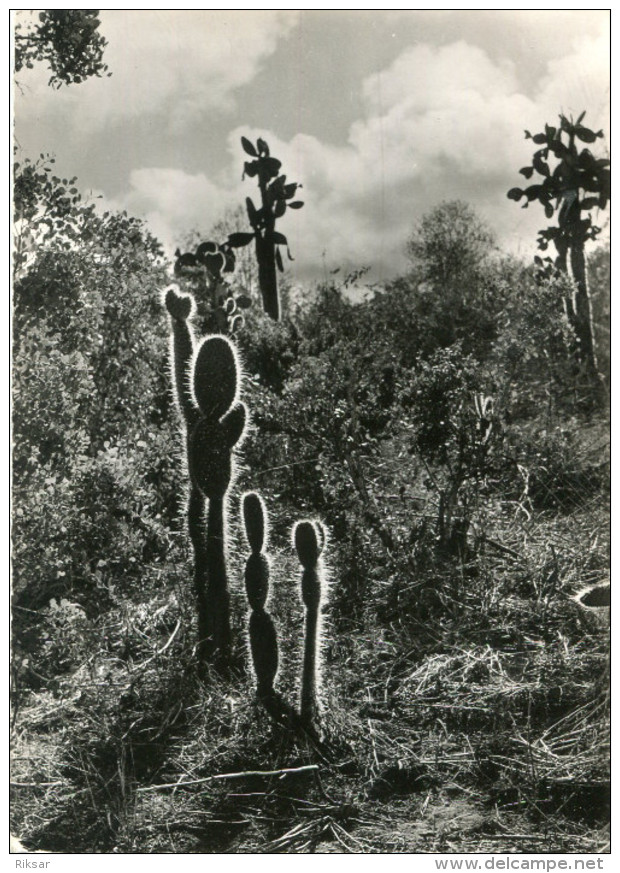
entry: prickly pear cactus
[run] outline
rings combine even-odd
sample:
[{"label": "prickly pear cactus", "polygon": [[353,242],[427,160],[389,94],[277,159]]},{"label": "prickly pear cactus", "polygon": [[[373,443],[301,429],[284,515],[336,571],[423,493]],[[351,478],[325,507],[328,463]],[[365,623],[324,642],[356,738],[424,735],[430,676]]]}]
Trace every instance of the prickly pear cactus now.
[{"label": "prickly pear cactus", "polygon": [[224,337],[214,336],[205,339],[194,354],[194,340],[189,320],[193,311],[193,299],[171,287],[166,296],[166,306],[171,318],[173,335],[172,348],[175,396],[182,416],[186,437],[187,458],[190,480],[187,516],[189,534],[193,546],[195,562],[194,578],[198,610],[198,657],[201,662],[224,666],[230,658],[230,628],[228,582],[226,562],[226,531],[227,493],[233,477],[233,450],[242,439],[246,418],[246,408],[238,399],[240,375],[234,345]]},{"label": "prickly pear cactus", "polygon": [[321,603],[324,585],[324,575],[321,558],[326,539],[325,531],[320,522],[302,521],[295,526],[293,532],[293,540],[298,557],[303,569],[301,580],[301,593],[306,612],[300,714],[303,722],[310,725],[317,719],[319,712],[317,689],[319,668],[317,661],[319,648],[319,628]]},{"label": "prickly pear cactus", "polygon": [[248,600],[251,610],[249,622],[249,634],[252,659],[257,682],[257,691],[259,698],[265,700],[274,696],[274,683],[278,668],[278,650],[276,630],[270,615],[265,609],[268,595],[270,570],[268,560],[264,552],[267,533],[267,520],[266,511],[262,500],[258,494],[252,492],[244,495],[242,502],[242,514],[246,536],[251,552],[246,562],[245,573],[245,583]]}]

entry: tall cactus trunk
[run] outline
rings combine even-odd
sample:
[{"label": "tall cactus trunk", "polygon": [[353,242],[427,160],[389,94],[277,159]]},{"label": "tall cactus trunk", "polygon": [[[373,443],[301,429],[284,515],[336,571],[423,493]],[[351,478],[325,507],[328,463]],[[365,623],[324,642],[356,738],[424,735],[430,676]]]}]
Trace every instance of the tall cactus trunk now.
[{"label": "tall cactus trunk", "polygon": [[188,531],[194,552],[194,586],[197,606],[198,626],[198,640],[197,651],[200,662],[206,658],[206,642],[209,637],[209,607],[207,591],[208,574],[207,573],[208,561],[205,534],[205,499],[196,487],[191,486],[187,514]]},{"label": "tall cactus trunk", "polygon": [[588,289],[584,248],[583,245],[576,244],[571,247],[570,254],[571,269],[576,288],[574,299],[573,326],[579,342],[579,354],[580,358],[592,372],[596,372],[596,363],[592,327],[592,320],[590,302]]},{"label": "tall cactus trunk", "polygon": [[278,321],[280,317],[280,311],[275,254],[275,245],[271,238],[270,229],[266,229],[263,236],[257,233],[256,240],[256,252],[258,264],[258,276],[264,311],[274,320]]}]

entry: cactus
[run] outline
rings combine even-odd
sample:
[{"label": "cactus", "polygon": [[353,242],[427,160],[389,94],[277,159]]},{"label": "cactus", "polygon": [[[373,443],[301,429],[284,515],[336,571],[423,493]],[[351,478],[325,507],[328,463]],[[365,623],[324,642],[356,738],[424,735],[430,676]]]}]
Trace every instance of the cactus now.
[{"label": "cactus", "polygon": [[320,612],[324,574],[320,558],[325,545],[326,535],[323,527],[319,522],[303,521],[294,526],[293,539],[299,560],[303,568],[301,580],[301,592],[306,611],[300,714],[303,723],[311,725],[319,713],[317,693],[317,679],[318,671],[317,656]]},{"label": "cactus", "polygon": [[235,268],[236,258],[234,251],[227,243],[203,242],[192,252],[181,253],[180,249],[176,250],[174,271],[176,276],[195,292],[200,303],[198,308],[199,314],[204,321],[207,332],[233,336],[240,331],[244,324],[244,318],[240,311],[251,306],[251,299],[244,294],[235,294],[232,286],[225,281],[225,274],[232,274]]},{"label": "cactus", "polygon": [[[230,648],[229,600],[226,561],[226,497],[233,475],[232,452],[241,439],[245,427],[246,407],[237,401],[239,373],[235,349],[225,337],[213,336],[202,341],[195,354],[193,335],[188,321],[193,311],[193,299],[170,288],[166,296],[166,306],[171,318],[173,334],[172,348],[175,395],[184,423],[190,484],[187,515],[189,535],[193,546],[195,562],[194,577],[198,611],[198,656],[201,663],[210,662],[222,667],[228,660]],[[208,505],[205,531],[205,514],[206,500]]]},{"label": "cactus", "polygon": [[266,511],[262,500],[257,493],[248,493],[242,499],[242,513],[246,536],[251,552],[246,562],[245,575],[246,592],[251,610],[249,625],[250,646],[257,683],[258,697],[265,701],[273,698],[275,693],[273,685],[278,669],[278,649],[276,631],[271,617],[265,609],[268,595],[270,570],[268,560],[264,552],[267,534]]},{"label": "cactus", "polygon": [[258,275],[264,310],[273,320],[278,321],[280,317],[280,308],[277,278],[277,271],[283,272],[283,264],[280,246],[286,246],[289,260],[292,260],[286,237],[275,229],[277,220],[283,216],[287,209],[299,209],[304,205],[302,201],[293,199],[301,184],[286,182],[286,175],[280,175],[281,162],[270,155],[268,144],[261,138],[254,144],[245,137],[240,137],[243,150],[254,160],[244,162],[244,176],[257,177],[262,205],[257,209],[250,197],[246,198],[246,209],[252,232],[238,232],[230,234],[226,244],[229,250],[247,245],[254,242],[258,268]]}]

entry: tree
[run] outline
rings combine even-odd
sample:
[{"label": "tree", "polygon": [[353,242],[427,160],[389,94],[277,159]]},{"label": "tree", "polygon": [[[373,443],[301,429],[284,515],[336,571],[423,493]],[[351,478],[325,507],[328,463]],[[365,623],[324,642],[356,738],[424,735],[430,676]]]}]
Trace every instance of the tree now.
[{"label": "tree", "polygon": [[[603,130],[595,132],[581,124],[586,112],[582,112],[576,121],[561,114],[559,127],[545,125],[545,131],[533,135],[526,129],[525,137],[541,147],[533,155],[532,164],[521,168],[520,173],[528,180],[536,173],[543,179],[525,189],[513,188],[507,193],[508,198],[518,202],[525,197],[523,208],[527,208],[530,202],[537,201],[543,205],[546,218],[551,219],[557,215],[558,224],[539,231],[538,248],[546,252],[551,241],[558,252],[554,267],[563,272],[572,274],[575,285],[575,294],[566,298],[566,312],[577,337],[579,359],[593,376],[597,378],[590,303],[587,280],[585,250],[586,242],[596,239],[601,230],[592,220],[592,210],[605,210],[610,200],[610,180],[609,159],[596,157],[587,147],[581,148],[581,143],[588,145],[603,137]],[[549,162],[551,158],[556,162],[553,169]],[[539,265],[543,266],[543,260],[538,258]]]},{"label": "tree", "polygon": [[444,202],[423,217],[406,245],[406,251],[415,268],[421,270],[421,279],[441,288],[444,292],[456,289],[465,277],[486,261],[496,244],[493,232],[478,216],[473,208],[462,200]]},{"label": "tree", "polygon": [[32,68],[35,62],[46,62],[52,73],[48,84],[57,89],[64,84],[80,83],[92,76],[112,75],[103,61],[103,53],[108,41],[98,32],[100,22],[98,10],[63,10],[56,9],[39,11],[38,21],[33,18],[26,23],[17,23],[15,30],[15,70],[18,74],[23,68]]},{"label": "tree", "polygon": [[419,221],[406,245],[406,251],[414,269],[406,280],[408,284],[415,283],[412,292],[417,301],[417,320],[425,325],[424,345],[448,347],[458,340],[463,340],[466,351],[472,350],[478,339],[491,338],[494,332],[494,315],[501,302],[501,273],[494,255],[496,247],[493,231],[481,220],[473,208],[462,200],[442,202]]}]

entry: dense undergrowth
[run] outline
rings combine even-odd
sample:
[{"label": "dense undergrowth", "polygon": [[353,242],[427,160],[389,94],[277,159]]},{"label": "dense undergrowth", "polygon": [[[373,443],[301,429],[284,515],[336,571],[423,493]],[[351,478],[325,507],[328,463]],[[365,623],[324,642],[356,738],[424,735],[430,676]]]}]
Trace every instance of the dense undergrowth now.
[{"label": "dense undergrowth", "polygon": [[[346,283],[317,288],[309,301],[287,300],[286,317],[276,325],[252,306],[237,339],[245,372],[241,396],[252,417],[230,496],[229,541],[233,671],[227,679],[198,669],[192,557],[183,523],[183,447],[168,377],[164,266],[151,239],[127,217],[101,220],[78,210],[82,246],[49,245],[20,266],[14,293],[14,520],[12,825],[27,846],[62,852],[334,852],[605,851],[609,813],[609,631],[606,610],[584,609],[575,598],[586,586],[606,582],[609,562],[608,420],[575,362],[573,337],[562,313],[562,281],[537,282],[531,270],[484,247],[440,284],[433,260],[415,262],[411,272],[362,303],[348,303]],[[271,518],[269,611],[277,627],[280,651],[279,693],[299,704],[304,615],[291,527],[300,517],[321,519],[330,531],[325,557],[330,582],[322,630],[321,717],[317,732],[269,715],[256,699],[247,638],[248,608],[242,582],[247,551],[240,520],[240,496],[249,489],[262,493]],[[604,280],[593,291],[600,312],[608,290]],[[591,275],[604,277],[600,254]]]}]

